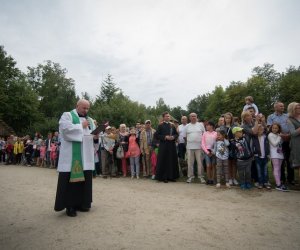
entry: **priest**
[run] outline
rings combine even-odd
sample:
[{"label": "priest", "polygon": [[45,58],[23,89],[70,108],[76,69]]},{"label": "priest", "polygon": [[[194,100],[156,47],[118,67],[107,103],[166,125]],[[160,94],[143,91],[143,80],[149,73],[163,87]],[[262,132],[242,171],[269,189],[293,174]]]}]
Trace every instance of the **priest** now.
[{"label": "priest", "polygon": [[66,209],[66,214],[71,217],[75,217],[77,215],[77,211],[87,212],[91,208],[92,198],[92,175],[94,168],[94,137],[91,133],[95,128],[95,121],[91,118],[87,116],[90,107],[90,103],[86,100],[82,99],[77,102],[76,109],[69,112],[64,112],[59,121],[59,129],[61,140],[60,155],[57,170],[59,173],[54,211],[61,211]]},{"label": "priest", "polygon": [[175,181],[179,176],[178,160],[177,155],[175,142],[178,138],[178,134],[176,129],[174,125],[170,121],[170,115],[167,111],[162,114],[163,118],[163,123],[159,124],[156,132],[156,137],[159,141],[159,146],[157,160],[157,166],[155,178],[156,180],[165,182],[166,183],[169,181]]}]

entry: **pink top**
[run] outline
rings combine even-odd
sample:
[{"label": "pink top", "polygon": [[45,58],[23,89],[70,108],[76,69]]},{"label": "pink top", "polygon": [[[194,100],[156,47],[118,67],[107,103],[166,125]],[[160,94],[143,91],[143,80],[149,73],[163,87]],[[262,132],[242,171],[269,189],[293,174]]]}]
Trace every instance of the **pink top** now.
[{"label": "pink top", "polygon": [[40,158],[45,158],[46,152],[46,146],[41,146],[40,149]]},{"label": "pink top", "polygon": [[51,146],[50,150],[51,148],[50,157],[51,159],[55,159],[57,155],[56,148],[58,147],[55,145],[51,145]]},{"label": "pink top", "polygon": [[136,157],[140,155],[141,153],[139,146],[136,141],[136,137],[135,135],[131,135],[129,138],[129,143],[128,150],[130,153],[130,157]]},{"label": "pink top", "polygon": [[214,145],[216,141],[217,136],[217,132],[216,131],[212,131],[212,132],[207,131],[203,133],[202,138],[201,147],[202,145],[202,149],[206,154],[210,154],[209,153],[208,149],[212,150],[214,149]]}]

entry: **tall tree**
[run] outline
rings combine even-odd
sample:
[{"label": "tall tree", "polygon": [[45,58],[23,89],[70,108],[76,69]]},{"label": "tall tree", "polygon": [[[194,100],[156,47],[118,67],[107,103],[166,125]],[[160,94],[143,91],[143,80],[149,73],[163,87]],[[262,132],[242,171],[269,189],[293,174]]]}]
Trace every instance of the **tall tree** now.
[{"label": "tall tree", "polygon": [[274,64],[266,63],[261,67],[259,66],[255,67],[252,71],[254,77],[255,76],[260,77],[265,80],[267,84],[266,87],[266,97],[269,101],[270,99],[273,105],[279,98],[278,84],[282,76],[282,74],[281,74],[274,69]]},{"label": "tall tree", "polygon": [[58,63],[54,63],[48,60],[45,65],[39,64],[36,68],[28,67],[28,79],[33,89],[35,89],[39,97],[40,101],[40,111],[47,117],[52,117],[59,118],[62,113],[67,110],[73,109],[77,99],[75,92],[75,83],[73,79],[66,76],[67,70],[61,67]]},{"label": "tall tree", "polygon": [[206,93],[208,94],[199,95],[195,98],[190,101],[187,106],[188,112],[188,113],[192,113],[193,112],[197,114],[200,120],[204,120],[204,113],[208,105],[209,96],[212,94]]},{"label": "tall tree", "polygon": [[300,90],[299,92],[300,86],[300,66],[297,68],[293,66],[290,66],[279,82],[279,100],[283,102],[287,105],[292,102],[300,102]]},{"label": "tall tree", "polygon": [[119,89],[113,81],[113,79],[112,75],[108,74],[106,78],[102,81],[100,93],[100,95],[98,95],[96,101],[98,102],[105,103],[109,103],[115,94],[117,94],[120,89]]},{"label": "tall tree", "polygon": [[19,134],[28,130],[34,122],[40,119],[41,115],[38,110],[38,98],[35,92],[31,88],[26,79],[25,75],[16,67],[16,63],[11,56],[7,56],[6,52],[2,46],[0,46],[0,113],[0,117],[9,125]]}]

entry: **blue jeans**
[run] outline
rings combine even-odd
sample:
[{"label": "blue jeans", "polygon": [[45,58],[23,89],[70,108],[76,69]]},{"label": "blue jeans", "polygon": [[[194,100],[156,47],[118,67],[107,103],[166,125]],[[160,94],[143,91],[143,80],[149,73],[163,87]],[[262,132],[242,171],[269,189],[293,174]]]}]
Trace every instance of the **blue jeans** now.
[{"label": "blue jeans", "polygon": [[264,185],[263,184],[268,182],[268,171],[267,167],[268,159],[266,156],[265,158],[255,157],[255,161],[257,170],[258,180],[260,185]]},{"label": "blue jeans", "polygon": [[131,176],[134,176],[136,173],[136,176],[139,176],[140,170],[140,165],[139,161],[140,157],[138,156],[136,157],[130,157],[131,174]]}]

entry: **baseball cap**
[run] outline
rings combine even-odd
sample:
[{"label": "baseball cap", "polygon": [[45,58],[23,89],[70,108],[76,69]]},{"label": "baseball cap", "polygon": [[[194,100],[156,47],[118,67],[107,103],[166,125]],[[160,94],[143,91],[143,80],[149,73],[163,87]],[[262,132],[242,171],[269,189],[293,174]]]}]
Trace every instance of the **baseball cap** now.
[{"label": "baseball cap", "polygon": [[236,132],[243,131],[243,128],[239,127],[235,127],[232,129],[232,133],[235,134]]}]

